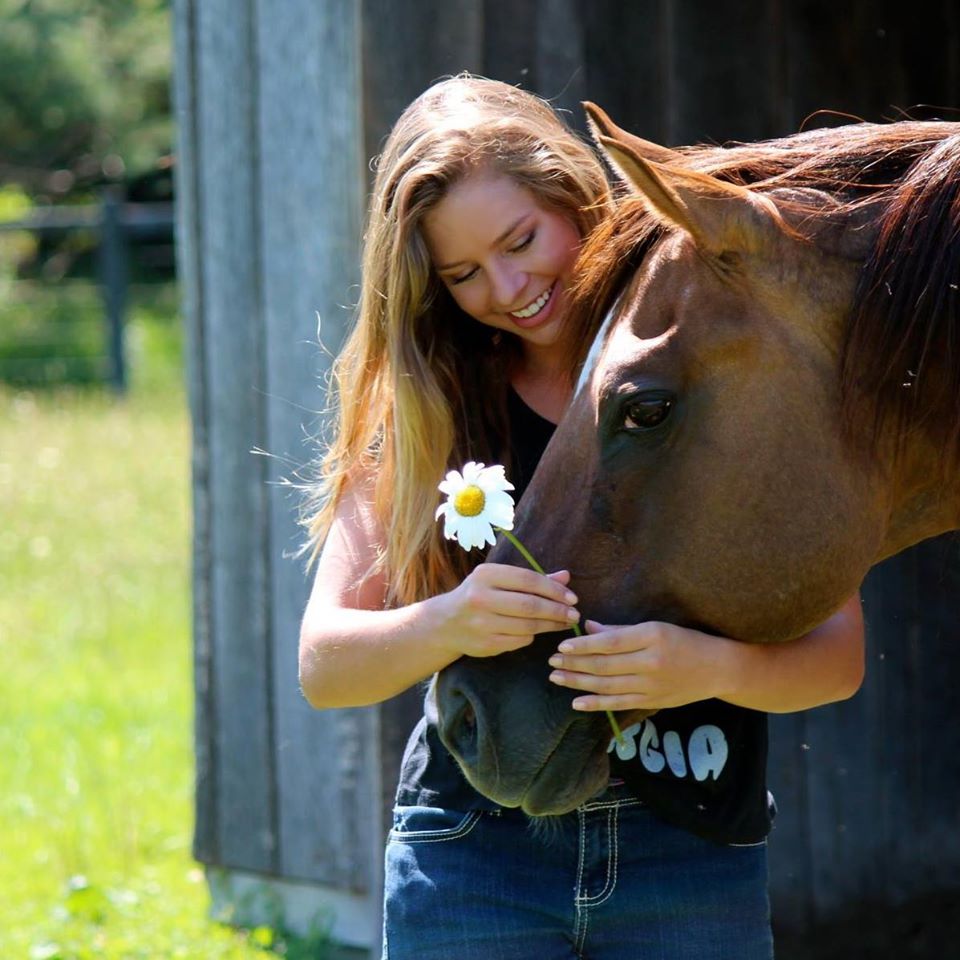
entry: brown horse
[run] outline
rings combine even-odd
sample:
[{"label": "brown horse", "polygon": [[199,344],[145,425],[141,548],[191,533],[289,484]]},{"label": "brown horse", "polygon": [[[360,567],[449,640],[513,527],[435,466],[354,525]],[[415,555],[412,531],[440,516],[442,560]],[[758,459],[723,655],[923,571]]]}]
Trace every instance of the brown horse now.
[{"label": "brown horse", "polygon": [[[595,135],[632,195],[585,246],[574,323],[586,338],[599,329],[577,391],[517,511],[517,535],[549,569],[570,568],[584,615],[606,623],[669,621],[752,642],[782,641],[808,632],[855,592],[871,565],[923,539],[960,525],[960,124],[908,122],[833,128],[760,144],[668,150],[632,137],[588,104]],[[442,738],[476,788],[493,799],[536,815],[567,812],[604,787],[610,730],[604,714],[575,714],[570,692],[547,682],[554,635],[514,653],[487,660],[462,659],[441,672],[436,691]],[[506,543],[499,542],[489,560],[523,563]]]}]

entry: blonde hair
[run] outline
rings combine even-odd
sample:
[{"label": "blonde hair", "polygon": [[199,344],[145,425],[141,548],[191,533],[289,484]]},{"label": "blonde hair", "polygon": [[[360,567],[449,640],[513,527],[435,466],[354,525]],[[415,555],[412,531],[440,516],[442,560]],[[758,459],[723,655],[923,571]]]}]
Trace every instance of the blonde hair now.
[{"label": "blonde hair", "polygon": [[542,205],[567,215],[584,238],[603,218],[608,192],[603,169],[592,150],[562,123],[550,105],[536,96],[500,82],[462,74],[433,85],[406,109],[389,135],[378,162],[364,241],[361,290],[356,322],[334,366],[337,424],[306,506],[305,524],[313,557],[319,552],[345,487],[363,477],[373,478],[373,509],[385,536],[375,567],[386,575],[388,605],[402,605],[453,588],[476,561],[444,541],[433,517],[440,498],[436,487],[446,471],[470,459],[503,462],[507,452],[506,397],[508,359],[516,348],[509,333],[500,337],[462,312],[434,272],[419,225],[453,185],[477,169],[505,175],[530,191]]}]

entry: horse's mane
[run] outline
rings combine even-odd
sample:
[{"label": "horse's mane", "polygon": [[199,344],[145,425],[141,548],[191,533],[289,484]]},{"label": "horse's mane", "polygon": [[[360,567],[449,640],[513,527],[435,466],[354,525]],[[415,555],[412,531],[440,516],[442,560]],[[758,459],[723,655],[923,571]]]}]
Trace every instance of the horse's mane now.
[{"label": "horse's mane", "polygon": [[[711,145],[678,148],[681,165],[764,193],[781,188],[812,188],[833,197],[845,209],[863,206],[876,211],[874,244],[863,263],[841,346],[839,387],[845,421],[852,430],[863,428],[862,411],[871,411],[870,436],[874,440],[883,426],[893,424],[901,437],[919,423],[944,450],[945,460],[954,466],[960,459],[960,138],[959,123],[906,121],[888,124],[860,124],[805,132],[776,140],[722,147]],[[611,304],[661,232],[640,201],[628,198],[587,240],[581,256],[570,318],[574,344],[589,344]]]}]

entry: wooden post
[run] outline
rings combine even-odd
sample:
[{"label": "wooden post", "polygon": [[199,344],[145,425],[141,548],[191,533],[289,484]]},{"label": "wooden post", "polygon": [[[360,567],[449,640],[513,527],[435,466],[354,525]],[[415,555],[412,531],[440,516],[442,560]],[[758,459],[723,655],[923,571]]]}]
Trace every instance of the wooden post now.
[{"label": "wooden post", "polygon": [[129,279],[126,232],[122,221],[123,197],[118,188],[108,188],[103,191],[101,207],[99,255],[100,263],[101,287],[107,324],[107,352],[110,362],[110,381],[115,391],[122,392],[126,389],[126,370],[124,336],[125,332],[125,317]]}]

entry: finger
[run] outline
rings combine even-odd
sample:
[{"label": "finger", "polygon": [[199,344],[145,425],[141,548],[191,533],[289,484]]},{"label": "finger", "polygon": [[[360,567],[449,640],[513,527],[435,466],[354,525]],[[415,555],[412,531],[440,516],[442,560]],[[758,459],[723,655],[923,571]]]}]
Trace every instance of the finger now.
[{"label": "finger", "polygon": [[[606,655],[639,651],[645,648],[644,632],[636,627],[628,628],[605,627],[602,631],[566,639],[559,645],[558,650],[562,655]],[[587,620],[587,625],[594,622]]]},{"label": "finger", "polygon": [[561,670],[555,670],[548,676],[552,683],[568,688],[587,691],[594,694],[611,695],[632,694],[637,693],[637,678],[633,676],[602,677]]},{"label": "finger", "polygon": [[576,711],[591,712],[607,711],[614,712],[639,709],[650,709],[650,705],[644,694],[632,693],[633,694],[609,695],[596,695],[575,697],[571,705]]},{"label": "finger", "polygon": [[479,573],[490,586],[513,591],[534,594],[571,605],[577,602],[576,594],[563,583],[548,575],[544,576],[532,570],[501,564],[485,563],[476,568],[475,574]]},{"label": "finger", "polygon": [[502,590],[496,597],[496,614],[532,620],[547,621],[555,625],[569,626],[579,621],[579,613],[574,607],[527,593],[516,593]]},{"label": "finger", "polygon": [[[557,652],[548,659],[550,666],[564,671],[599,676],[612,676],[635,675],[642,671],[642,661],[636,652],[617,654],[579,655],[562,654]],[[563,649],[563,642],[559,649]]]}]

